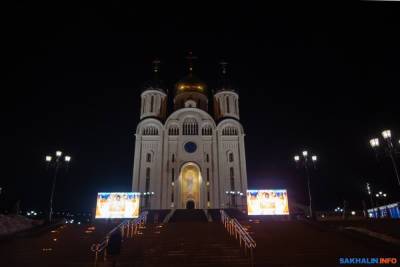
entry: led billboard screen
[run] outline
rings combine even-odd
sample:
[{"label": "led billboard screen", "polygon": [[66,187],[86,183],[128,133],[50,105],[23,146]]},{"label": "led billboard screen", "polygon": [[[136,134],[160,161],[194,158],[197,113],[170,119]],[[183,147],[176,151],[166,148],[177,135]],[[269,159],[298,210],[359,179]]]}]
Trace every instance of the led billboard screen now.
[{"label": "led billboard screen", "polygon": [[140,194],[131,192],[103,192],[98,194],[97,198],[96,211],[95,219],[104,218],[137,218],[139,215],[139,210]]},{"label": "led billboard screen", "polygon": [[289,213],[288,200],[287,191],[284,189],[275,190],[269,189],[263,190],[247,190],[247,201],[248,215],[288,215]]}]

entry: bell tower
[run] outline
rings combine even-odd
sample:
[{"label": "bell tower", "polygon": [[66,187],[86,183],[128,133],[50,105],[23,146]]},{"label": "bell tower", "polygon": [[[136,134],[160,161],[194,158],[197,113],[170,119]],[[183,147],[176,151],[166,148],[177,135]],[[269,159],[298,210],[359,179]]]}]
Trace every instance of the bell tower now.
[{"label": "bell tower", "polygon": [[225,118],[234,118],[238,120],[240,119],[239,112],[239,96],[237,92],[233,88],[227,76],[227,62],[220,62],[221,70],[219,84],[215,92],[214,97],[214,114],[216,121]]},{"label": "bell tower", "polygon": [[153,76],[152,80],[148,81],[145,85],[141,94],[141,105],[140,120],[148,117],[158,118],[156,119],[164,120],[166,116],[167,102],[167,95],[161,80],[159,76],[160,66],[160,60],[153,60]]}]

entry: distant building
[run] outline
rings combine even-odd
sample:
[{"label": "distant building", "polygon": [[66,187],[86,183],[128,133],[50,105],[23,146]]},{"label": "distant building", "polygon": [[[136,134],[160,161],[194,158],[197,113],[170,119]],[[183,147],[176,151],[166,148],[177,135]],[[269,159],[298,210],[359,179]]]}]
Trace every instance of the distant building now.
[{"label": "distant building", "polygon": [[370,209],[368,209],[368,217],[371,218],[391,218],[400,219],[400,202],[396,203],[394,203],[382,206],[377,207]]},{"label": "distant building", "polygon": [[[133,181],[132,190],[142,194],[142,205],[147,209],[193,208],[197,209],[210,208],[225,208],[231,206],[244,206],[246,201],[247,179],[244,138],[245,134],[239,119],[239,96],[237,90],[231,87],[226,75],[226,64],[222,62],[218,88],[214,88],[211,102],[207,85],[198,79],[193,72],[191,58],[189,58],[188,75],[176,83],[172,94],[168,94],[159,77],[159,62],[155,62],[154,69],[154,79],[147,83],[141,95],[141,103],[140,122],[137,127],[134,160]],[[172,114],[167,114],[167,103],[168,97],[173,97],[173,110]],[[213,110],[209,111],[212,104]]]}]

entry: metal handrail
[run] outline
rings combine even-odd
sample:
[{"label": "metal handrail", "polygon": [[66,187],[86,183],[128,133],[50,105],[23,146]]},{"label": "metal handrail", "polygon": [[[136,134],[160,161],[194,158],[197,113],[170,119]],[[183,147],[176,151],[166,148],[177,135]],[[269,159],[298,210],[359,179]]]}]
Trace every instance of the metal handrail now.
[{"label": "metal handrail", "polygon": [[254,265],[254,261],[253,250],[256,246],[256,242],[255,241],[250,235],[244,227],[238,222],[236,218],[231,218],[224,210],[220,210],[221,217],[221,221],[225,228],[228,232],[230,236],[234,236],[236,238],[234,239],[239,239],[239,243],[241,248],[243,243],[243,245],[245,256],[249,252],[250,259],[251,265],[252,266]]},{"label": "metal handrail", "polygon": [[176,209],[171,209],[171,210],[165,217],[163,221],[163,225],[164,224],[168,223],[170,219],[173,215],[175,213]]},{"label": "metal handrail", "polygon": [[133,238],[134,235],[138,233],[138,228],[143,225],[146,224],[147,219],[148,211],[143,211],[138,218],[127,220],[119,224],[106,234],[106,237],[100,243],[96,243],[91,246],[91,251],[95,252],[95,264],[97,263],[98,257],[100,253],[104,251],[104,260],[107,256],[107,251],[106,249],[108,245],[110,238],[110,237],[113,233],[119,229],[121,229],[122,234],[122,238],[129,238],[127,237]]}]

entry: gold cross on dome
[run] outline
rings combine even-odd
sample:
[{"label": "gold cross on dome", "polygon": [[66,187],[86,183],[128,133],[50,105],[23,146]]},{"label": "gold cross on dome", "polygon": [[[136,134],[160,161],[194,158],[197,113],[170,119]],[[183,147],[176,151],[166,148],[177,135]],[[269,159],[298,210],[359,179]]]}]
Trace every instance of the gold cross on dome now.
[{"label": "gold cross on dome", "polygon": [[188,56],[186,58],[188,61],[190,73],[191,72],[193,71],[193,61],[197,59],[197,58],[195,55],[194,57],[192,51],[189,51]]},{"label": "gold cross on dome", "polygon": [[220,63],[221,67],[221,71],[224,76],[227,72],[227,67],[228,63],[224,61],[221,61]]},{"label": "gold cross on dome", "polygon": [[152,61],[153,65],[153,70],[156,74],[159,70],[159,69],[161,61],[157,59],[156,59]]}]

